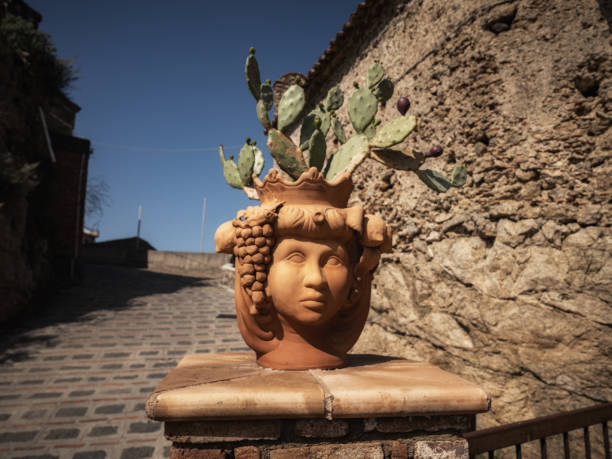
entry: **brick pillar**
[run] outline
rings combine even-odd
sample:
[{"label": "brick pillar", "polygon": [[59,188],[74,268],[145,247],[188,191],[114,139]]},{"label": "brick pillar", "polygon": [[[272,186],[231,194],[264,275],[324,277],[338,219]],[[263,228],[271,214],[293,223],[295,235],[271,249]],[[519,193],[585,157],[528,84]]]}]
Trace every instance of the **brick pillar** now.
[{"label": "brick pillar", "polygon": [[148,417],[165,422],[165,435],[172,443],[171,458],[239,458],[286,459],[343,457],[352,458],[421,458],[468,459],[468,446],[461,434],[475,429],[475,413],[488,410],[488,397],[476,386],[428,364],[377,356],[352,356],[349,367],[337,370],[283,371],[258,368],[251,353],[206,355],[189,355],[163,380],[147,402]]}]

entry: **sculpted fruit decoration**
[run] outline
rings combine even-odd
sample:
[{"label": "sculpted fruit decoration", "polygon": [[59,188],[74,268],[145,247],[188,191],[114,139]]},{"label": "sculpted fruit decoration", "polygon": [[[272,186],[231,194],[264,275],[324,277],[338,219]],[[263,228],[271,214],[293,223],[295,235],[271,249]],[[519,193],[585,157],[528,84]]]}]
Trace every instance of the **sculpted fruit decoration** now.
[{"label": "sculpted fruit decoration", "polygon": [[[467,171],[463,165],[455,167],[450,179],[438,172],[421,168],[426,158],[418,153],[392,148],[403,142],[414,128],[417,120],[412,116],[405,116],[410,102],[400,99],[397,106],[401,116],[382,126],[376,118],[379,105],[387,102],[393,95],[393,83],[385,76],[383,66],[377,61],[368,69],[364,87],[357,87],[348,98],[347,112],[355,132],[349,139],[335,113],[344,105],[344,95],[338,87],[330,88],[324,103],[303,117],[298,146],[286,134],[299,118],[305,106],[305,92],[299,80],[285,91],[279,102],[277,119],[272,123],[268,114],[273,106],[273,94],[269,79],[262,83],[254,49],[250,49],[245,68],[248,88],[256,100],[257,115],[268,137],[268,149],[277,164],[261,182],[258,177],[263,169],[263,153],[249,138],[240,151],[237,163],[226,159],[221,145],[220,154],[225,179],[233,187],[241,189],[251,198],[260,200],[262,204],[239,211],[234,219],[221,225],[215,235],[216,251],[234,254],[236,263],[235,296],[238,324],[245,342],[255,350],[258,362],[261,366],[282,369],[335,368],[346,364],[347,353],[359,337],[368,315],[372,276],[382,253],[391,251],[391,231],[379,217],[366,214],[360,206],[346,208],[352,188],[351,173],[368,157],[393,168],[414,171],[427,186],[440,193],[464,185]],[[336,151],[328,153],[326,138],[330,132],[341,146]]]}]

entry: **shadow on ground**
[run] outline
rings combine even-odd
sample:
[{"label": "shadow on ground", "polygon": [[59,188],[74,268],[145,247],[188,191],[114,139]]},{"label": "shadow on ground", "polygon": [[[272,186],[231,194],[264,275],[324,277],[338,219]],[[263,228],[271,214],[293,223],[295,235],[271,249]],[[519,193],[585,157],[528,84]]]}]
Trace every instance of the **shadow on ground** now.
[{"label": "shadow on ground", "polygon": [[53,333],[44,333],[47,327],[75,322],[88,322],[96,319],[95,311],[116,311],[146,303],[140,297],[158,294],[171,294],[188,287],[205,287],[217,284],[213,275],[200,277],[156,272],[143,269],[108,265],[84,265],[83,270],[83,279],[81,283],[61,290],[51,298],[36,301],[16,317],[0,325],[0,364],[27,360],[30,356],[28,349],[34,347],[54,347],[58,344],[59,336]]}]

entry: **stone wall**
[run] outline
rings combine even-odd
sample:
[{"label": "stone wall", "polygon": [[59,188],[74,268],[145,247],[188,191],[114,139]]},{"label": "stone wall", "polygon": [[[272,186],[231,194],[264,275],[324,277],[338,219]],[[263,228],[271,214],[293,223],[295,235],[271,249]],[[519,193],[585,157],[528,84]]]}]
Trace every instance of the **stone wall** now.
[{"label": "stone wall", "polygon": [[[506,1],[414,0],[407,3],[396,1],[394,18],[385,23],[372,22],[363,44],[352,50],[314,100],[318,104],[332,85],[339,85],[348,96],[354,81],[363,82],[367,67],[377,58],[395,83],[395,96],[377,117],[385,121],[398,116],[394,103],[402,94],[411,100],[410,114],[417,116],[417,131],[406,140],[405,147],[425,152],[434,144],[442,145],[445,154],[428,162],[428,167],[449,173],[456,163],[466,162],[469,172],[467,186],[439,195],[424,186],[413,173],[389,170],[369,159],[354,174],[356,186],[351,201],[384,218],[394,229],[394,252],[382,260],[375,279],[370,319],[355,351],[383,353],[432,362],[483,386],[494,400],[491,412],[478,418],[480,427],[586,406],[611,399],[612,247],[611,217],[612,79],[610,8],[596,0]],[[345,107],[337,113],[348,133],[352,132]]]}]

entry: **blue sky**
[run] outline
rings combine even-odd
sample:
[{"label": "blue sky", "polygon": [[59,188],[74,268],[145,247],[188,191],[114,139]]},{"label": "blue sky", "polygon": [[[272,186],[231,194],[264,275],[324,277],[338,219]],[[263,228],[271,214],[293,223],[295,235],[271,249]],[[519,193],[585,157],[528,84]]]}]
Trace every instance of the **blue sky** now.
[{"label": "blue sky", "polygon": [[[77,117],[74,135],[91,140],[94,152],[90,159],[89,178],[102,179],[108,184],[110,201],[101,219],[86,219],[90,226],[99,221],[100,241],[136,235],[138,204],[143,206],[141,236],[159,250],[200,251],[202,200],[207,197],[204,251],[214,251],[213,234],[218,225],[234,217],[237,210],[253,204],[241,191],[229,187],[224,181],[217,151],[220,143],[224,144],[226,155],[237,154],[246,137],[251,137],[262,147],[267,142],[255,113],[255,102],[248,90],[244,78],[244,62],[250,46],[255,46],[263,79],[275,80],[289,71],[307,73],[359,4],[354,0],[312,0],[308,2],[266,1],[143,1],[25,0],[44,16],[40,29],[50,34],[61,58],[74,58],[80,76],[67,95],[82,108]],[[273,164],[267,154],[265,171]]]}]

